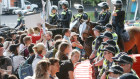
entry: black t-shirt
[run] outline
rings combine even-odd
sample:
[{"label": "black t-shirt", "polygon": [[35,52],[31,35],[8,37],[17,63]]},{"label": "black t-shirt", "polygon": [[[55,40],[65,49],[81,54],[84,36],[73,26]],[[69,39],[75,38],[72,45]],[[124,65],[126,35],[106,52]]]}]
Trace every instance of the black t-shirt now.
[{"label": "black t-shirt", "polygon": [[74,71],[74,67],[72,62],[70,61],[72,60],[66,60],[62,61],[62,63],[60,65],[60,72],[56,73],[57,77],[60,79],[69,79],[69,75],[68,72],[70,71]]},{"label": "black t-shirt", "polygon": [[7,66],[12,66],[12,63],[10,58],[4,56],[0,56],[0,68],[3,69],[7,70]]},{"label": "black t-shirt", "polygon": [[125,18],[125,11],[117,10],[116,11],[117,16],[113,16],[112,21],[113,25],[119,24],[119,27],[123,27]]}]

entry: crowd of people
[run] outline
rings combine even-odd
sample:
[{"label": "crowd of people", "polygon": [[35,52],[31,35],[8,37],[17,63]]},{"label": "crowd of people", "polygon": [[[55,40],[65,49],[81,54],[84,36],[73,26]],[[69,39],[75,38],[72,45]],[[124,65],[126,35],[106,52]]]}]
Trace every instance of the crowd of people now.
[{"label": "crowd of people", "polygon": [[[53,35],[52,31],[45,30],[45,33],[41,23],[37,23],[37,27],[25,29],[24,22],[22,17],[20,13],[19,14],[18,23],[16,27],[14,27],[20,30],[24,30],[25,31],[20,31],[16,33],[11,33],[9,37],[9,38],[0,37],[0,79],[75,79],[74,76],[74,69],[77,64],[80,64],[81,59],[85,56],[83,55],[84,51],[84,47],[83,44],[79,39],[79,34],[68,29],[71,21],[72,12],[68,9],[68,1],[63,1],[62,6],[63,10],[61,14],[61,15],[60,19],[57,14],[57,6],[52,6],[52,12],[50,16],[49,17],[49,23],[53,25],[60,25],[56,22],[61,22],[61,27],[64,28],[62,34],[63,35],[59,34]],[[99,15],[99,19],[96,21],[101,24],[97,25],[92,29],[96,38],[95,39],[92,44],[92,52],[90,56],[89,57],[90,63],[92,64],[93,70],[93,79],[140,79],[132,68],[133,64],[135,61],[135,59],[131,57],[125,52],[123,52],[124,50],[123,40],[121,34],[124,30],[124,17],[125,11],[121,11],[122,5],[122,1],[119,0],[114,3],[115,7],[112,16],[112,24],[109,24],[109,21],[111,14],[109,11],[109,7],[107,3],[105,2],[100,3],[99,5],[102,9],[101,13]],[[78,11],[78,15],[77,13],[76,18],[81,18],[85,20],[89,19],[87,13],[83,11],[84,7],[80,4],[77,9]],[[117,44],[118,39],[121,43],[122,48],[121,46],[120,48]],[[105,30],[105,32],[103,32],[103,31],[103,26]]]}]

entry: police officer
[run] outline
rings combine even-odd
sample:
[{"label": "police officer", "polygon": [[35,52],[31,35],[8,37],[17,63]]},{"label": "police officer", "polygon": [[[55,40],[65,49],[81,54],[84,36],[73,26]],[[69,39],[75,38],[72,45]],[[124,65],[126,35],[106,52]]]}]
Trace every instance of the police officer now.
[{"label": "police officer", "polygon": [[109,18],[110,20],[111,13],[108,11],[109,7],[107,2],[102,2],[97,5],[100,6],[102,9],[101,13],[99,14],[98,23],[102,23],[100,24],[104,26],[108,23],[109,23]]},{"label": "police officer", "polygon": [[60,19],[58,21],[62,22],[61,23],[62,28],[69,28],[69,27],[71,20],[72,14],[71,10],[68,9],[69,3],[68,5],[68,1],[63,1],[62,4],[63,11],[62,11]]},{"label": "police officer", "polygon": [[53,25],[57,25],[58,16],[57,11],[58,11],[58,7],[56,5],[52,5],[51,12],[51,14],[49,16],[49,23]]},{"label": "police officer", "polygon": [[120,46],[121,51],[124,51],[124,42],[121,35],[124,30],[124,23],[125,15],[125,11],[120,10],[122,9],[122,1],[120,0],[116,0],[114,3],[113,1],[114,9],[112,16],[112,24],[114,28],[116,33],[117,33],[119,41],[121,48]]},{"label": "police officer", "polygon": [[20,30],[25,30],[25,24],[24,17],[23,17],[21,12],[17,12],[19,13],[17,14],[18,16],[17,23],[18,24],[14,27],[17,28]]},{"label": "police officer", "polygon": [[113,60],[112,57],[114,57],[116,53],[115,48],[111,46],[108,46],[106,47],[100,51],[104,51],[104,58],[105,58],[103,62],[103,67],[99,74],[99,78],[104,79],[105,79],[106,75],[106,71],[108,71],[113,64]]},{"label": "police officer", "polygon": [[122,75],[123,73],[124,72],[122,67],[118,65],[115,65],[111,66],[111,67],[106,73],[107,77],[106,75],[106,79],[116,79]]},{"label": "police officer", "polygon": [[[134,71],[132,68],[133,64],[135,61],[136,60],[127,55],[121,55],[118,60],[117,58],[115,61],[116,62],[123,68],[125,74],[126,73],[130,73],[138,77],[136,73]],[[140,78],[138,78],[138,79],[139,79]]]},{"label": "police officer", "polygon": [[102,27],[100,25],[96,25],[92,30],[93,30],[96,37],[97,38],[93,41],[92,46],[92,51],[93,51],[89,58],[92,59],[96,57],[97,55],[97,51],[99,47],[100,46],[102,41],[102,37],[100,36],[102,32]]},{"label": "police officer", "polygon": [[76,8],[78,11],[78,15],[77,13],[76,18],[80,18],[86,20],[88,19],[88,14],[87,13],[82,10],[84,10],[84,6],[82,5],[78,5],[78,7]]},{"label": "police officer", "polygon": [[110,24],[106,24],[105,28],[106,30],[107,31],[112,33],[113,37],[113,39],[116,43],[117,45],[118,35],[114,32],[113,31],[113,26]]}]

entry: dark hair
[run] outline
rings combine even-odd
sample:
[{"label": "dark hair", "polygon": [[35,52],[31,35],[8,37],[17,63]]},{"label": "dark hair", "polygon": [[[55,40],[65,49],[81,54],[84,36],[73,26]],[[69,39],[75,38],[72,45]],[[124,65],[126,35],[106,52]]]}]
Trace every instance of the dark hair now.
[{"label": "dark hair", "polygon": [[18,55],[17,47],[19,47],[19,44],[14,44],[16,45],[12,44],[14,45],[10,45],[9,51],[15,55]]},{"label": "dark hair", "polygon": [[64,29],[63,31],[63,35],[64,34],[70,30],[68,29]]},{"label": "dark hair", "polygon": [[33,31],[37,31],[40,32],[40,29],[37,27],[32,28],[35,30]]},{"label": "dark hair", "polygon": [[4,74],[3,79],[19,79],[14,75],[12,75]]},{"label": "dark hair", "polygon": [[35,52],[33,50],[34,44],[30,44],[30,47],[29,45],[28,50],[30,54]]},{"label": "dark hair", "polygon": [[[65,49],[69,46],[70,46],[70,44],[66,42],[64,42],[60,44],[58,50],[58,59],[63,60],[68,59],[68,58],[64,53]],[[65,57],[67,58],[64,58]]]},{"label": "dark hair", "polygon": [[20,41],[19,39],[20,44],[24,44],[23,39],[26,35],[24,34],[23,33],[20,37]]},{"label": "dark hair", "polygon": [[59,59],[54,58],[50,58],[49,60],[51,64],[52,65],[53,65],[58,62],[59,62]]},{"label": "dark hair", "polygon": [[59,40],[57,39],[62,39],[62,35],[58,34],[54,36],[54,41]]},{"label": "dark hair", "polygon": [[15,42],[16,45],[17,43],[18,45],[19,41],[20,36],[17,36]]},{"label": "dark hair", "polygon": [[56,41],[55,46],[54,44],[55,49],[58,49],[59,45],[63,42],[61,40],[57,40],[59,41]]}]

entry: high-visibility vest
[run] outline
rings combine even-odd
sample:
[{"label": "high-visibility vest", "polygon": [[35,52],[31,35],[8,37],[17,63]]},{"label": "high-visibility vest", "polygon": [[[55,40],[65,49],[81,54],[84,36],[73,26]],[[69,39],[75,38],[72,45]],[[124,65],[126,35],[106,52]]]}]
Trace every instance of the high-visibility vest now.
[{"label": "high-visibility vest", "polygon": [[53,18],[56,14],[51,14],[50,16]]},{"label": "high-visibility vest", "polygon": [[112,32],[113,39],[116,43],[117,45],[118,35],[114,32]]}]

